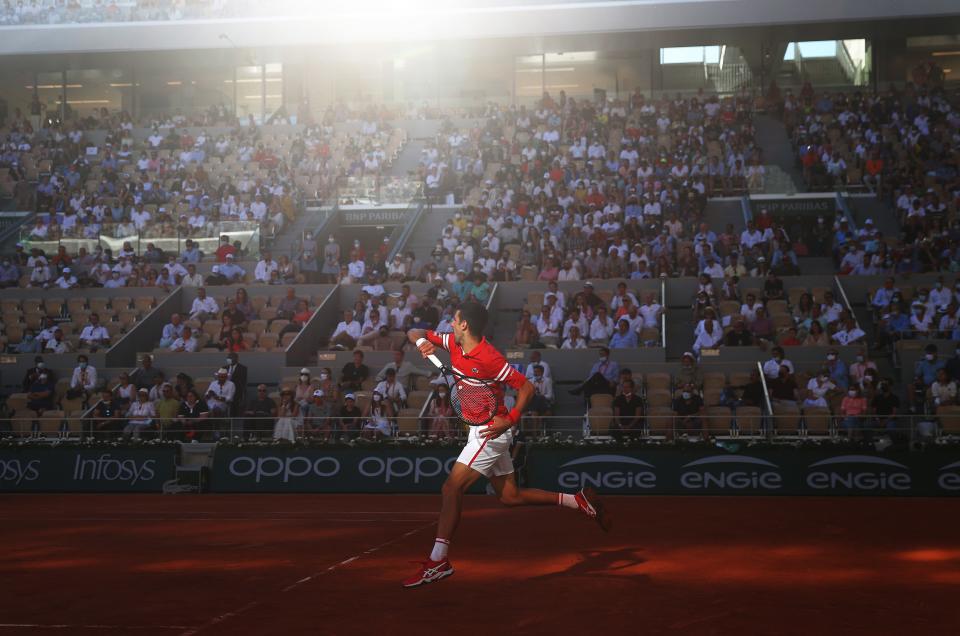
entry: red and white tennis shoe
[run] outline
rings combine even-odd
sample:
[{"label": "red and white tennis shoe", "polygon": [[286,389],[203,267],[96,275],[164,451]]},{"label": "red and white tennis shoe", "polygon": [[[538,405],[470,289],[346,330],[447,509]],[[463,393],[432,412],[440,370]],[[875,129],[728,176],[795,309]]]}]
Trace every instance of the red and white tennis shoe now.
[{"label": "red and white tennis shoe", "polygon": [[612,526],[612,521],[608,512],[597,494],[593,488],[588,487],[582,489],[575,495],[575,499],[581,511],[588,517],[595,520],[605,532],[609,532]]},{"label": "red and white tennis shoe", "polygon": [[407,588],[411,588],[438,581],[451,575],[454,574],[454,569],[447,558],[440,561],[433,561],[429,559],[422,563],[421,570],[415,575],[408,578],[403,581],[403,586]]}]

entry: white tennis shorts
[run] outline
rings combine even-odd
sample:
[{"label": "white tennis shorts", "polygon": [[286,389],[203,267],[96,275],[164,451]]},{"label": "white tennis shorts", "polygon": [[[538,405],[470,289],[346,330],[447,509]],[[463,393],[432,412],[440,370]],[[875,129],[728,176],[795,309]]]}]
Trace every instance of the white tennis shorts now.
[{"label": "white tennis shorts", "polygon": [[458,462],[464,464],[480,473],[486,477],[506,475],[514,472],[510,451],[513,436],[512,429],[495,439],[485,439],[480,437],[478,432],[485,427],[470,427],[467,443],[458,458]]}]

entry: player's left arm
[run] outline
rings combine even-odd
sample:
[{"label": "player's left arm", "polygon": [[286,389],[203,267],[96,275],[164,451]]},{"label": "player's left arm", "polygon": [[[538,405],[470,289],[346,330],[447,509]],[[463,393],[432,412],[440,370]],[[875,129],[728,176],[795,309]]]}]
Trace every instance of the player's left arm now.
[{"label": "player's left arm", "polygon": [[486,426],[479,431],[479,435],[487,439],[495,439],[517,424],[535,392],[532,383],[522,374],[505,362],[504,377],[499,381],[517,390],[516,404],[506,417],[502,416],[497,416]]}]

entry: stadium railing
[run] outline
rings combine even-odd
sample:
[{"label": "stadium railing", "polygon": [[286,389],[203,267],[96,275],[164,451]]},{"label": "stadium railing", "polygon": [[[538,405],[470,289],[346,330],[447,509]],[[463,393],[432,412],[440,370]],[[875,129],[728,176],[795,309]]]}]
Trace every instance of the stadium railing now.
[{"label": "stadium railing", "polygon": [[36,247],[49,254],[55,254],[60,246],[64,246],[69,254],[75,255],[81,247],[92,254],[97,246],[111,250],[115,256],[120,253],[125,243],[129,243],[137,255],[142,255],[150,243],[165,254],[181,254],[186,248],[186,241],[191,240],[209,261],[219,245],[221,236],[228,236],[232,244],[239,241],[244,252],[251,256],[259,256],[261,245],[261,224],[254,221],[221,221],[214,223],[208,223],[203,231],[198,233],[181,231],[175,228],[171,232],[155,225],[119,238],[116,234],[118,224],[105,224],[96,235],[91,237],[73,236],[64,236],[49,240],[33,239],[29,227],[23,226],[20,231],[20,241],[28,251]]},{"label": "stadium railing", "polygon": [[[928,415],[905,414],[886,419],[873,415],[849,418],[833,414],[826,408],[798,408],[792,413],[765,416],[755,407],[707,407],[698,415],[687,417],[674,414],[667,407],[653,407],[642,419],[642,424],[629,430],[616,427],[612,409],[592,409],[586,416],[524,416],[520,428],[528,439],[551,437],[561,439],[608,442],[612,445],[629,438],[631,442],[657,444],[686,441],[729,440],[788,442],[870,439],[885,436],[950,443],[960,442],[960,405],[940,406],[936,412]],[[372,428],[364,428],[367,418],[355,418],[357,424],[344,428],[337,417],[322,419],[323,425],[293,417],[289,427],[278,425],[277,418],[211,416],[195,427],[188,427],[178,420],[142,428],[136,436],[145,439],[211,442],[226,439],[261,441],[276,439],[324,441],[335,442],[374,436]],[[18,415],[0,421],[0,436],[34,442],[75,440],[109,442],[131,436],[123,431],[128,418],[68,417],[61,411],[48,411],[42,416]],[[413,442],[434,439],[465,440],[468,429],[450,420],[448,431],[439,433],[430,428],[432,418],[424,413],[424,408],[402,409],[397,417],[390,418],[390,439]]]}]

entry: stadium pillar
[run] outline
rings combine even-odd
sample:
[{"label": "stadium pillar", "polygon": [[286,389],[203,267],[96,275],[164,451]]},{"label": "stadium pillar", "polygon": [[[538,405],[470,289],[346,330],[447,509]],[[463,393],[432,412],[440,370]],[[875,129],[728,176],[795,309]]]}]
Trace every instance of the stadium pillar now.
[{"label": "stadium pillar", "polygon": [[265,124],[267,120],[266,106],[267,102],[266,92],[267,88],[266,75],[266,64],[260,65],[261,75],[261,124]]}]

